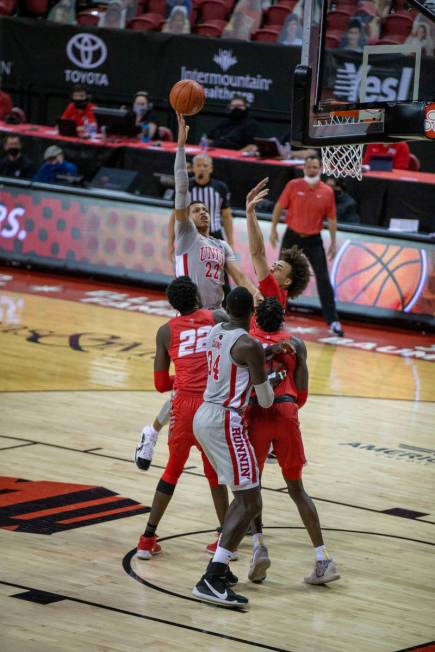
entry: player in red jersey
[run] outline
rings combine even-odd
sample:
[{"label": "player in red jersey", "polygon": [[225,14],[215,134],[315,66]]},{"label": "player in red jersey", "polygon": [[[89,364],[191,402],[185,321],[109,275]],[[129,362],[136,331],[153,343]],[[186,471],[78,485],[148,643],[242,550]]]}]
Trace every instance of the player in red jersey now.
[{"label": "player in red jersey", "polygon": [[[291,337],[284,328],[285,312],[282,305],[282,296],[268,296],[257,308],[255,321],[251,324],[250,334],[267,346],[288,342],[291,352],[273,358],[269,372],[286,370],[285,378],[274,389],[275,398],[273,406],[266,410],[256,404],[255,397],[251,398],[247,413],[249,436],[255,452],[261,474],[271,443],[274,448],[290,496],[295,503],[315,549],[316,564],[313,573],[304,580],[311,584],[323,584],[340,578],[334,563],[327,553],[316,508],[310,496],[306,493],[302,483],[302,468],[306,461],[298,420],[298,410],[306,401],[308,393],[308,382],[307,353],[305,345],[299,338]],[[255,270],[261,285],[263,280],[262,293],[268,295],[264,288],[264,279],[269,279],[270,288],[273,284],[272,275],[267,264],[263,236],[257,221],[255,206],[267,195],[266,178],[248,194],[246,204],[247,224],[250,250]],[[254,549],[249,575],[250,581],[259,582],[265,579],[270,562],[267,549],[263,542],[261,516],[252,524]],[[292,281],[292,295],[296,296],[304,290],[309,280],[308,260],[300,250],[293,248]]]},{"label": "player in red jersey", "polygon": [[[176,279],[168,286],[167,295],[171,306],[181,314],[158,329],[156,340],[157,349],[154,365],[154,380],[157,391],[164,392],[174,389],[171,408],[171,419],[169,433],[169,458],[162,476],[156,489],[147,526],[137,545],[137,556],[142,559],[148,559],[162,550],[157,542],[156,529],[171,499],[179,478],[182,473],[192,445],[199,447],[194,437],[192,429],[193,417],[202,401],[208,375],[205,344],[210,331],[215,324],[229,319],[223,310],[208,310],[200,308],[198,289],[189,277],[183,276]],[[201,450],[204,467],[204,471],[209,483],[218,519],[222,525],[228,506],[228,495],[226,486],[219,485],[216,473]],[[171,360],[175,367],[175,376],[168,376]]]}]

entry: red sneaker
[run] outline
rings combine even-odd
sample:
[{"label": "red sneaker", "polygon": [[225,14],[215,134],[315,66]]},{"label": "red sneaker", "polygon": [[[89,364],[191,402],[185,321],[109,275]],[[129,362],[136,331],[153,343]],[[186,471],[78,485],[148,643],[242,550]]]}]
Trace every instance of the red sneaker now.
[{"label": "red sneaker", "polygon": [[[206,549],[208,553],[212,556],[215,554],[219,541],[219,536],[218,538],[215,542],[208,545],[207,545]],[[237,550],[232,553],[230,560],[231,561],[235,561],[239,559],[239,554]]]},{"label": "red sneaker", "polygon": [[157,542],[157,536],[149,537],[145,537],[143,534],[140,538],[138,543],[136,556],[140,559],[148,560],[153,556],[159,554],[161,551],[161,546]]}]

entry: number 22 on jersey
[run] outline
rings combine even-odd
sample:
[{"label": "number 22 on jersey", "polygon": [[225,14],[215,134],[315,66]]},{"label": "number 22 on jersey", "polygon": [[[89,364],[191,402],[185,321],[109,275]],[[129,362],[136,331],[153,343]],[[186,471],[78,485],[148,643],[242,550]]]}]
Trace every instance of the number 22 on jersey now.
[{"label": "number 22 on jersey", "polygon": [[212,327],[211,325],[199,327],[198,329],[190,329],[182,331],[179,336],[179,340],[180,342],[178,352],[178,357],[182,357],[196,353],[205,353],[206,349],[206,343],[208,335]]}]

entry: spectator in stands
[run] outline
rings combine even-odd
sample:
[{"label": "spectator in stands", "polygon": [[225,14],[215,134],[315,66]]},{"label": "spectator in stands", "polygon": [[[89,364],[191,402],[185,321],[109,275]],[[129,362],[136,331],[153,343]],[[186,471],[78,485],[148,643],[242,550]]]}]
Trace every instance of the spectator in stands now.
[{"label": "spectator in stands", "polygon": [[123,6],[120,0],[113,0],[108,4],[106,12],[102,13],[101,17],[99,21],[99,26],[109,28],[124,28],[126,24],[126,19],[127,9],[123,7]]},{"label": "spectator in stands", "polygon": [[185,34],[190,33],[190,23],[186,7],[182,6],[175,6],[172,10],[169,16],[162,29],[162,32],[176,34]]},{"label": "spectator in stands", "polygon": [[393,169],[400,169],[405,170],[409,169],[410,161],[410,150],[408,144],[404,142],[381,144],[371,144],[367,145],[364,155],[363,162],[364,165],[370,165],[370,160],[372,156],[390,157],[393,162]]},{"label": "spectator in stands", "polygon": [[11,112],[13,105],[12,99],[10,95],[1,89],[2,83],[2,79],[0,74],[0,120],[4,120]]},{"label": "spectator in stands", "polygon": [[258,30],[261,24],[262,16],[262,9],[261,0],[239,0],[234,10],[230,20],[224,30],[222,35],[223,37],[232,38],[240,40],[250,40],[252,33]]},{"label": "spectator in stands", "polygon": [[138,91],[133,98],[132,110],[135,115],[135,121],[137,126],[140,127],[139,138],[145,141],[154,139],[158,137],[158,120],[156,115],[153,111],[153,106],[146,91]]},{"label": "spectator in stands", "polygon": [[325,182],[328,185],[333,189],[335,197],[337,217],[338,222],[351,224],[351,223],[355,224],[360,222],[360,218],[358,211],[357,203],[353,197],[347,192],[344,182],[340,179],[336,179],[333,177],[328,177]]},{"label": "spectator in stands", "polygon": [[52,7],[48,15],[47,19],[54,22],[62,24],[68,24],[72,25],[76,24],[76,4],[75,0],[61,0]]},{"label": "spectator in stands", "polygon": [[431,37],[429,25],[425,22],[415,20],[413,26],[412,34],[406,39],[405,44],[411,44],[417,48],[421,48],[422,55],[427,56],[434,56],[434,44]]},{"label": "spectator in stands", "polygon": [[31,159],[22,154],[22,142],[20,136],[13,134],[9,134],[4,138],[3,147],[5,155],[0,160],[0,176],[20,178],[31,178],[33,166]]},{"label": "spectator in stands", "polygon": [[381,20],[376,5],[370,0],[359,5],[357,10],[353,16],[360,20],[364,29],[366,39],[379,39],[381,31]]},{"label": "spectator in stands", "polygon": [[254,137],[264,137],[263,131],[257,121],[250,117],[249,112],[249,106],[246,98],[242,96],[234,95],[228,107],[229,114],[227,118],[222,121],[212,130],[208,134],[209,140],[209,144],[215,147],[238,150],[244,149],[253,146]]},{"label": "spectator in stands", "polygon": [[365,36],[362,21],[358,18],[352,18],[348,24],[347,32],[341,42],[340,47],[349,50],[358,52],[362,52],[363,46],[366,44],[367,40]]},{"label": "spectator in stands", "polygon": [[177,7],[181,6],[185,7],[189,16],[190,16],[192,9],[192,0],[166,0],[166,16],[169,16],[174,8]]},{"label": "spectator in stands", "polygon": [[75,122],[78,134],[81,137],[88,137],[89,133],[88,132],[90,126],[96,125],[96,120],[93,112],[94,106],[90,101],[86,87],[80,84],[76,84],[73,88],[71,97],[72,101],[67,107],[62,115],[62,119],[69,119]]},{"label": "spectator in stands", "polygon": [[302,30],[298,16],[292,13],[287,16],[285,20],[282,28],[277,40],[279,44],[292,46],[298,46],[302,45]]},{"label": "spectator in stands", "polygon": [[63,181],[65,180],[58,178],[67,176],[76,177],[78,176],[77,166],[75,164],[65,161],[63,151],[61,148],[56,145],[51,145],[44,151],[44,161],[45,161],[35,174],[32,180],[36,182],[53,184],[65,182]]}]

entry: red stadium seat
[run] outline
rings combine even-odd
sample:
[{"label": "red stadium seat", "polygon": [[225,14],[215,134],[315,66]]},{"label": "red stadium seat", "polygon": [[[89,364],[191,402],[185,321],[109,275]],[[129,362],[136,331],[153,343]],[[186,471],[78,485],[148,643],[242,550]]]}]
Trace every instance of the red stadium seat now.
[{"label": "red stadium seat", "polygon": [[352,14],[348,11],[336,10],[338,11],[332,11],[327,14],[327,29],[330,30],[343,31],[346,29]]},{"label": "red stadium seat", "polygon": [[376,41],[377,46],[378,45],[398,45],[404,42],[405,38],[403,35],[390,35],[381,38]]},{"label": "red stadium seat", "polygon": [[0,15],[11,15],[15,13],[16,9],[16,0],[0,0]]},{"label": "red stadium seat", "polygon": [[275,29],[271,26],[257,30],[251,37],[253,41],[264,42],[271,42],[275,43],[279,34],[280,30],[279,28]]},{"label": "red stadium seat", "polygon": [[148,0],[147,7],[147,13],[151,13],[158,14],[162,16],[166,16],[166,0]]},{"label": "red stadium seat", "polygon": [[292,12],[297,3],[297,0],[278,0],[278,1],[275,6],[284,6],[288,8],[290,12]]},{"label": "red stadium seat", "polygon": [[222,0],[205,0],[200,7],[201,17],[203,22],[207,22],[214,19],[225,20],[228,13],[228,8],[226,3]]},{"label": "red stadium seat", "polygon": [[49,0],[25,0],[25,7],[26,11],[36,16],[41,16],[47,13],[48,10]]},{"label": "red stadium seat", "polygon": [[174,137],[173,133],[171,129],[167,127],[158,127],[158,138],[163,141],[172,142],[174,141]]},{"label": "red stadium seat", "polygon": [[160,30],[165,21],[161,15],[157,14],[150,13],[146,13],[136,17],[129,22],[128,27],[131,29],[138,31],[143,31]]},{"label": "red stadium seat", "polygon": [[410,153],[409,170],[415,171],[419,171],[420,169],[420,162],[418,158],[414,154]]},{"label": "red stadium seat", "polygon": [[383,36],[388,37],[391,35],[404,35],[406,38],[411,32],[413,24],[413,20],[411,17],[401,14],[395,14],[386,17],[383,22]]},{"label": "red stadium seat", "polygon": [[223,27],[216,24],[217,20],[216,22],[207,21],[209,22],[202,23],[196,26],[195,27],[195,33],[202,36],[218,38],[220,37],[223,31]]},{"label": "red stadium seat", "polygon": [[87,9],[82,11],[77,14],[77,25],[87,25],[94,26],[98,25],[102,14],[96,10]]},{"label": "red stadium seat", "polygon": [[291,13],[290,8],[284,5],[277,4],[269,7],[266,12],[264,27],[267,27],[271,25],[282,26],[288,14]]},{"label": "red stadium seat", "polygon": [[333,31],[331,32],[327,32],[325,38],[325,47],[329,49],[334,49],[339,47],[340,46],[341,38],[341,33],[339,32]]}]

